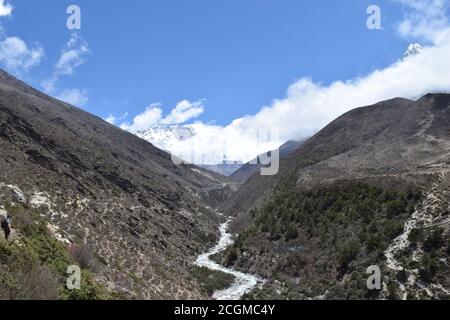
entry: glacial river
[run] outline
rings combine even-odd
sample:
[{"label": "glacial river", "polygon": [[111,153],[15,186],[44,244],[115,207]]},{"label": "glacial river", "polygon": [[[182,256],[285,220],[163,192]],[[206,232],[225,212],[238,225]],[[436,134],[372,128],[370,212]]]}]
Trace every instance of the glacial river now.
[{"label": "glacial river", "polygon": [[210,270],[219,271],[233,275],[236,279],[234,283],[230,287],[223,290],[216,291],[213,295],[213,298],[217,300],[240,300],[244,294],[248,293],[253,290],[256,286],[264,284],[265,280],[256,276],[237,271],[233,269],[225,267],[211,260],[210,257],[225,250],[233,244],[232,234],[228,233],[227,231],[232,218],[228,218],[227,221],[220,226],[220,238],[218,243],[207,252],[198,257],[195,263],[197,266],[209,268]]}]

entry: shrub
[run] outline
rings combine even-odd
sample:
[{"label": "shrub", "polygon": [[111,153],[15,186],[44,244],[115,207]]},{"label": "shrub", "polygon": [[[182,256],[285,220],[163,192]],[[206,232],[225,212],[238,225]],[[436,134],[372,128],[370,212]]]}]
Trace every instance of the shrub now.
[{"label": "shrub", "polygon": [[427,283],[431,282],[436,274],[439,268],[439,265],[437,260],[429,254],[425,254],[424,258],[423,258],[421,267],[419,269],[419,275],[421,280]]},{"label": "shrub", "polygon": [[396,286],[395,282],[390,282],[387,287],[388,294],[387,299],[390,300],[398,300],[399,298],[397,284]]},{"label": "shrub", "polygon": [[339,268],[342,272],[347,270],[349,264],[355,259],[358,254],[360,249],[359,245],[355,242],[351,242],[351,243],[346,244],[341,247],[338,253],[338,260]]},{"label": "shrub", "polygon": [[233,265],[236,261],[238,258],[238,254],[236,249],[234,248],[230,248],[227,253],[225,260],[225,265],[228,266]]},{"label": "shrub", "polygon": [[428,252],[439,249],[444,245],[443,234],[443,229],[439,228],[434,230],[430,236],[426,238],[426,239],[423,246],[425,251]]},{"label": "shrub", "polygon": [[90,269],[94,267],[94,258],[92,253],[92,249],[88,246],[84,244],[77,244],[73,243],[69,248],[68,251],[71,257],[77,264],[80,268],[86,269]]},{"label": "shrub", "polygon": [[198,280],[209,296],[211,296],[215,291],[224,289],[228,287],[235,281],[235,277],[229,274],[224,273],[219,271],[213,271],[205,267],[194,267],[191,272],[197,280]]},{"label": "shrub", "polygon": [[423,239],[423,231],[420,229],[412,229],[408,237],[409,242],[410,240],[411,245],[416,246],[418,242],[422,241]]},{"label": "shrub", "polygon": [[52,272],[45,266],[41,264],[37,257],[32,251],[25,247],[21,247],[16,244],[9,243],[2,241],[0,243],[0,251],[1,253],[0,264],[2,271],[0,274],[0,300],[4,299],[13,300],[53,300],[58,298],[58,282],[59,278],[58,275]]},{"label": "shrub", "polygon": [[293,240],[298,238],[298,234],[297,227],[293,225],[289,225],[287,228],[286,234],[285,237],[286,241],[288,241]]},{"label": "shrub", "polygon": [[[5,299],[43,299],[47,300],[58,299],[80,299],[84,300],[113,298],[106,289],[96,282],[92,274],[87,269],[82,269],[82,285],[81,290],[66,290],[65,283],[67,267],[76,263],[64,245],[49,234],[44,220],[33,210],[15,206],[14,217],[15,228],[19,227],[22,235],[16,242],[7,242],[2,239],[0,241],[0,300]],[[83,263],[89,260],[84,248],[75,250]]]},{"label": "shrub", "polygon": [[385,203],[385,208],[388,215],[389,216],[393,217],[398,215],[405,211],[405,203],[398,199],[394,199],[396,200],[391,200]]}]

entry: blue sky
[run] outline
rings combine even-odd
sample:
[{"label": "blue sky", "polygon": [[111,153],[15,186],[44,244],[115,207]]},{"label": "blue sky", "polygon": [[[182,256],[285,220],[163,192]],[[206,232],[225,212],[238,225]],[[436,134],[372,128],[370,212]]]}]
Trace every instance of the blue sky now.
[{"label": "blue sky", "polygon": [[[192,149],[209,163],[220,162],[224,154],[230,159],[246,161],[291,139],[307,138],[347,110],[398,96],[414,99],[429,92],[450,92],[450,39],[449,0],[376,0],[381,12],[381,30],[368,30],[367,25],[367,7],[375,2],[363,0],[135,0],[131,1],[105,0],[0,0],[0,65],[20,78],[53,96],[72,103],[106,119],[126,130],[133,132],[178,124],[189,125],[196,133],[194,138],[183,141],[157,133],[147,135],[150,142],[183,158],[183,154],[192,154]],[[66,8],[73,3],[81,8],[81,30],[74,32],[66,28]],[[413,43],[420,43],[423,48],[414,57],[402,58],[406,48]],[[260,143],[258,130],[276,132],[270,140]]]},{"label": "blue sky", "polygon": [[107,0],[50,1],[19,0],[10,2],[15,7],[12,16],[2,20],[7,35],[20,37],[28,43],[38,42],[45,48],[45,60],[26,77],[39,88],[42,79],[48,77],[71,33],[65,26],[67,17],[66,9],[69,4],[78,4],[82,11],[82,29],[79,33],[87,42],[91,51],[84,64],[77,69],[74,75],[62,78],[58,86],[85,89],[89,99],[84,108],[100,116],[117,115],[128,112],[131,117],[152,103],[161,102],[166,113],[180,101],[205,99],[205,111],[198,120],[223,124],[246,114],[253,114],[273,99],[284,95],[287,87],[298,78],[307,76],[316,81],[328,83],[337,79],[351,78],[390,64],[405,50],[408,42],[398,36],[393,28],[401,15],[401,8],[391,1],[377,1],[383,10],[383,30],[369,31],[366,26],[366,9],[371,1],[342,0],[338,1],[258,0],[194,0],[190,1],[178,0],[125,1]]}]

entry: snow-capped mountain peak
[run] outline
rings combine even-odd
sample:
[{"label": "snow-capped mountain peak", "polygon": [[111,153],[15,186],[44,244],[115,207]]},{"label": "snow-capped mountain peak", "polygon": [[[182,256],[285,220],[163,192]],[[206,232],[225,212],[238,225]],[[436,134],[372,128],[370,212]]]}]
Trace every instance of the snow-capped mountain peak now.
[{"label": "snow-capped mountain peak", "polygon": [[422,53],[423,49],[423,47],[418,43],[414,43],[409,45],[403,56],[403,59],[407,59],[411,57],[415,56]]},{"label": "snow-capped mountain peak", "polygon": [[196,132],[194,128],[190,126],[158,126],[146,130],[140,131],[135,132],[136,135],[148,141],[156,143],[167,140],[185,141],[195,136]]}]

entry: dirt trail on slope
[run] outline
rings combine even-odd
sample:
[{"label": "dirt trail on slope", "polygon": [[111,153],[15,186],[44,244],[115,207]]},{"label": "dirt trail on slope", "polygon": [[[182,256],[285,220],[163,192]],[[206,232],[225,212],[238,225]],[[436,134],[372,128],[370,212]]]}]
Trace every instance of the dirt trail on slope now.
[{"label": "dirt trail on slope", "polygon": [[[435,296],[437,291],[443,292],[448,294],[448,291],[439,284],[431,284],[427,287],[418,281],[419,275],[419,269],[408,269],[398,260],[397,255],[410,246],[409,236],[414,229],[424,229],[439,226],[444,227],[450,223],[450,217],[444,217],[443,214],[448,207],[448,199],[450,199],[450,189],[446,182],[449,178],[449,170],[439,172],[437,181],[432,184],[431,188],[427,193],[424,200],[417,207],[405,224],[403,233],[395,239],[384,253],[387,267],[396,275],[400,271],[405,271],[407,276],[407,283],[401,283],[395,279],[400,289],[402,299],[406,300],[408,297],[408,292],[412,292],[416,290],[424,290],[431,298]],[[422,260],[424,252],[420,246],[412,250],[412,260],[418,262]],[[383,292],[387,291],[385,282]]]}]

